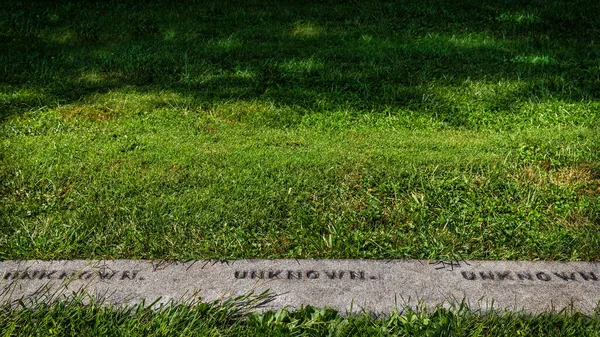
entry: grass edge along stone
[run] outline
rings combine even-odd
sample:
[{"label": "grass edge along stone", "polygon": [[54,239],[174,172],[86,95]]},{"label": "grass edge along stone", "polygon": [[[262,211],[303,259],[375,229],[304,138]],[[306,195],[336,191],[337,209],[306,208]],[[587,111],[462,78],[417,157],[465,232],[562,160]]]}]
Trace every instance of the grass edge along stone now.
[{"label": "grass edge along stone", "polygon": [[158,308],[151,303],[143,302],[135,306],[121,307],[106,305],[105,301],[81,291],[68,298],[54,301],[51,295],[15,305],[4,303],[0,305],[0,332],[5,336],[40,335],[73,335],[150,336],[183,335],[197,336],[216,335],[221,336],[264,335],[329,336],[333,335],[372,336],[392,335],[413,336],[517,336],[599,336],[600,318],[597,313],[584,314],[572,308],[559,311],[534,314],[501,310],[482,311],[470,308],[464,303],[447,307],[438,306],[428,307],[422,305],[414,309],[396,310],[385,316],[376,316],[371,313],[347,314],[328,308],[319,308],[308,306],[294,310],[286,308],[275,311],[253,311],[254,306],[265,298],[265,294],[248,294],[226,301],[203,303],[197,301],[173,302]]}]

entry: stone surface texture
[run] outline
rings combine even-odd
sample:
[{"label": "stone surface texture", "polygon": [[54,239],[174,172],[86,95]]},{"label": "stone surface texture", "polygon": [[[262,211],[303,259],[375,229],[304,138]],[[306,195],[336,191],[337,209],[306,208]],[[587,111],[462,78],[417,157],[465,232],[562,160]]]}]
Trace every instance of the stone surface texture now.
[{"label": "stone surface texture", "polygon": [[158,300],[158,304],[172,301],[186,301],[199,298],[204,302],[226,299],[246,294],[252,291],[256,294],[268,290],[273,296],[262,309],[297,308],[302,305],[325,306],[339,310],[343,313],[367,311],[381,314],[419,304],[429,306],[444,305],[463,300],[473,308],[489,309],[491,305],[497,308],[538,312],[561,309],[570,305],[586,313],[594,311],[600,300],[600,263],[590,262],[441,261],[399,260],[252,260],[179,262],[175,261],[123,260],[93,261],[74,260],[70,261],[0,261],[0,300],[5,301],[32,298],[48,293],[68,295],[81,290],[105,299],[107,303],[126,304],[138,303],[143,299],[148,303]]}]

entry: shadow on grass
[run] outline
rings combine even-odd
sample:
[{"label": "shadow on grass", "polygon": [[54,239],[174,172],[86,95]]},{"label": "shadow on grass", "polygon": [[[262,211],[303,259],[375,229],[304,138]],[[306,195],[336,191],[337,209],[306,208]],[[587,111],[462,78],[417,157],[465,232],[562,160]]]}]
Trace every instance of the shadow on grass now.
[{"label": "shadow on grass", "polygon": [[145,4],[134,2],[79,4],[74,2],[5,4],[0,19],[0,60],[3,65],[0,104],[0,120],[4,121],[12,115],[46,107],[79,103],[110,92],[162,93],[166,90],[177,94],[178,100],[171,103],[202,110],[237,101],[255,101],[287,108],[286,113],[269,116],[266,124],[285,126],[299,124],[305,115],[345,110],[351,115],[370,114],[375,118],[411,111],[453,127],[472,127],[483,119],[493,121],[499,115],[519,114],[523,102],[592,102],[600,99],[600,49],[593,39],[600,32],[599,5],[597,1],[560,2],[536,1],[530,3],[507,1],[354,2],[347,5],[328,1],[309,4],[261,1],[240,3],[206,2],[164,3],[159,1]]}]

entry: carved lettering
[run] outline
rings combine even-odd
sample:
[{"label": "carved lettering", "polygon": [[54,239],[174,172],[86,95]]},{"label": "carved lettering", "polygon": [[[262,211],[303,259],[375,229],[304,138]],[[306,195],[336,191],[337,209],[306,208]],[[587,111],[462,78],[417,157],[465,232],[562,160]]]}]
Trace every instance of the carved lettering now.
[{"label": "carved lettering", "polygon": [[3,279],[6,280],[12,279],[13,280],[17,278],[19,274],[17,271],[9,271],[4,274]]},{"label": "carved lettering", "polygon": [[501,272],[496,272],[496,276],[497,276],[499,280],[504,280],[506,279],[513,280],[513,278],[510,271],[505,271]]},{"label": "carved lettering", "polygon": [[88,280],[93,276],[92,272],[88,270],[89,271],[84,271],[78,274],[78,277],[79,279]]},{"label": "carved lettering", "polygon": [[571,280],[575,281],[576,280],[575,275],[575,273],[571,273],[569,274],[562,272],[560,273],[554,272],[555,275],[559,277],[565,281]]},{"label": "carved lettering", "polygon": [[494,280],[494,274],[491,272],[486,272],[488,273],[482,272],[479,273],[482,280],[486,280],[489,279]]},{"label": "carved lettering", "polygon": [[536,274],[536,276],[539,280],[546,281],[550,281],[551,279],[550,275],[547,274],[543,272],[540,272]]},{"label": "carved lettering", "polygon": [[517,273],[517,277],[521,280],[523,280],[527,279],[531,281],[535,280],[533,278],[533,277],[534,276],[529,273]]},{"label": "carved lettering", "polygon": [[587,273],[587,274],[583,272],[578,272],[585,281],[591,280],[590,279],[594,281],[598,281],[598,279],[596,275],[592,272]]},{"label": "carved lettering", "polygon": [[[103,280],[110,280],[119,273],[118,271],[108,270],[102,270],[98,271],[92,270],[75,271],[71,270],[50,270],[41,269],[37,270],[15,271],[8,271],[3,274],[1,280],[17,280],[15,279],[23,280],[50,280],[55,279],[60,280],[69,279],[90,280],[97,276]],[[143,278],[138,278],[137,275],[140,270],[130,270],[128,271],[122,271],[121,274],[120,280],[132,280],[136,279],[143,280]],[[236,278],[244,278],[245,274],[241,277],[236,273]]]},{"label": "carved lettering", "polygon": [[137,274],[140,271],[135,270],[133,271],[123,271],[121,275],[121,280],[123,280],[127,279],[132,280],[136,278]]},{"label": "carved lettering", "polygon": [[306,277],[309,279],[315,279],[319,278],[319,273],[316,271],[311,270],[306,273]]},{"label": "carved lettering", "polygon": [[54,270],[49,272],[45,270],[42,270],[39,277],[37,278],[40,279],[40,280],[45,278],[48,279],[52,279],[52,277],[50,277],[58,271],[56,271]]},{"label": "carved lettering", "polygon": [[363,280],[364,280],[364,272],[362,271],[354,272],[356,271],[349,271],[349,274],[351,279],[355,279],[357,278]]},{"label": "carved lettering", "polygon": [[464,278],[468,280],[475,280],[476,278],[476,274],[472,272],[470,272],[462,271],[461,273],[463,277]]},{"label": "carved lettering", "polygon": [[269,279],[275,279],[273,278],[279,279],[282,272],[283,271],[279,270],[277,271],[269,271],[268,276]]},{"label": "carved lettering", "polygon": [[298,271],[292,271],[288,270],[287,275],[287,279],[301,279],[302,277],[302,272]]},{"label": "carved lettering", "polygon": [[100,271],[98,274],[100,278],[100,279],[104,280],[108,280],[112,279],[112,278],[117,272],[111,270],[109,271]]},{"label": "carved lettering", "polygon": [[[12,270],[0,274],[1,280],[24,280],[28,281],[57,279],[58,280],[69,279],[90,280],[97,276],[102,280],[144,280],[138,274],[140,270],[129,270],[117,271],[103,268],[98,271],[90,269],[81,271],[73,270],[61,270],[31,269],[22,271]],[[541,272],[491,271],[461,271],[462,279],[473,281],[477,280],[488,281],[492,280],[499,281],[513,280],[528,281],[537,281],[550,282],[573,281],[577,282],[588,281],[600,281],[600,275],[590,271],[557,272],[550,270],[545,272]],[[357,270],[306,270],[302,271],[296,270],[236,270],[233,275],[237,279],[276,279],[299,280],[305,278],[311,280],[321,279],[321,275],[330,280],[344,280],[344,276],[348,280],[357,280],[378,279],[377,277],[368,275],[365,271]]]},{"label": "carved lettering", "polygon": [[255,278],[262,279],[264,278],[264,271],[258,271],[258,272],[253,270],[250,274],[250,278],[255,279]]},{"label": "carved lettering", "polygon": [[243,279],[247,277],[247,272],[245,271],[241,272],[239,271],[235,271],[234,276],[237,279]]},{"label": "carved lettering", "polygon": [[342,279],[342,278],[345,273],[344,271],[338,271],[336,274],[336,271],[324,271],[324,272],[329,279],[334,279],[339,278],[337,279]]}]

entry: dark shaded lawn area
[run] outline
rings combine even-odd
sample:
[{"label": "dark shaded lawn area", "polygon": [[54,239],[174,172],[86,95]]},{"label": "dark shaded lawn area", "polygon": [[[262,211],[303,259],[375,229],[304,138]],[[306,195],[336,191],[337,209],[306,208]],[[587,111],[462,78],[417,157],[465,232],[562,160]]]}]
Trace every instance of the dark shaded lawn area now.
[{"label": "dark shaded lawn area", "polygon": [[[587,109],[570,109],[568,116],[559,110],[541,120],[538,113],[527,112],[533,100],[537,104],[596,102],[600,94],[599,65],[600,6],[597,1],[428,1],[390,2],[360,1],[344,3],[323,1],[301,4],[283,1],[81,2],[4,2],[0,19],[0,60],[2,64],[3,118],[38,107],[84,101],[98,94],[127,88],[142,92],[167,90],[179,94],[186,107],[196,109],[214,109],[216,105],[236,100],[269,102],[279,107],[291,107],[293,111],[263,116],[258,123],[280,127],[300,124],[306,115],[343,110],[352,116],[367,114],[376,119],[388,116],[416,115],[416,119],[453,127],[505,129],[527,121],[546,124],[567,123],[588,125],[596,122],[597,114],[591,115]],[[248,111],[230,118],[257,119]],[[400,124],[411,126],[409,118]]]}]

